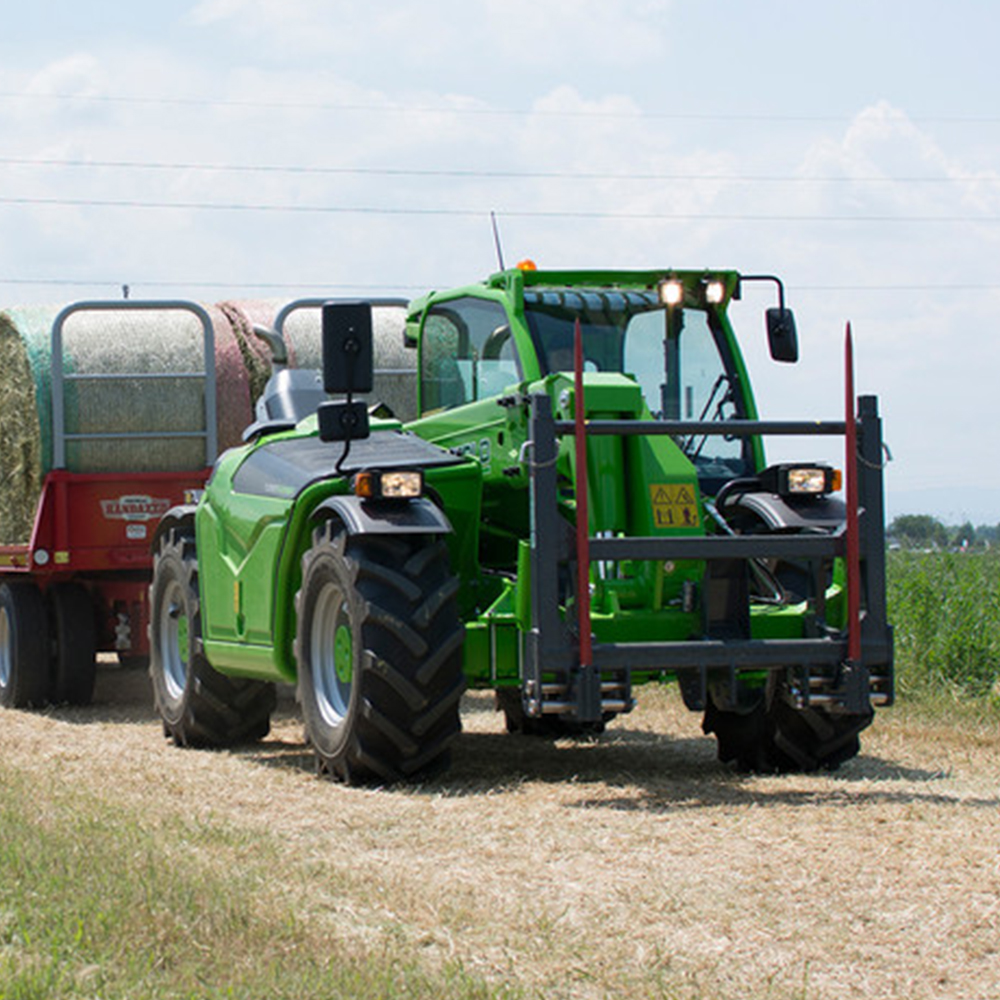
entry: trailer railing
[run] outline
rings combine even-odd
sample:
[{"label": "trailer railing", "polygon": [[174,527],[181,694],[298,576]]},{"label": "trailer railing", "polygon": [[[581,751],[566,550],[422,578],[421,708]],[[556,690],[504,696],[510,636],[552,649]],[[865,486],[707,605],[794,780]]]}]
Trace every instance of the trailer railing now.
[{"label": "trailer railing", "polygon": [[[81,301],[66,307],[55,318],[51,333],[52,361],[53,468],[66,469],[68,442],[182,439],[203,439],[205,451],[204,466],[212,465],[218,453],[215,351],[213,326],[207,311],[196,303],[183,300],[123,300]],[[192,313],[201,323],[203,339],[203,367],[187,371],[153,372],[71,372],[66,370],[64,354],[66,324],[74,315],[85,312],[163,312],[180,311]],[[65,420],[65,387],[70,382],[127,382],[144,380],[154,382],[185,380],[201,380],[204,384],[204,428],[191,431],[173,431],[167,428],[158,428],[146,431],[68,432]]]}]

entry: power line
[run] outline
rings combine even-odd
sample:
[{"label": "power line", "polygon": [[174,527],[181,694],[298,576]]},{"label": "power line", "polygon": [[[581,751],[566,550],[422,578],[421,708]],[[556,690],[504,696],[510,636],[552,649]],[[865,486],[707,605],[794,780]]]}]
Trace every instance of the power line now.
[{"label": "power line", "polygon": [[[223,288],[243,291],[248,290],[266,291],[277,290],[383,291],[387,289],[414,291],[425,291],[429,285],[386,282],[377,284],[286,281],[282,282],[266,281],[253,282],[197,279],[141,279],[129,278],[127,282],[130,288],[170,288],[183,287],[195,289]],[[794,284],[786,282],[786,292],[790,295],[831,292],[912,293],[916,292],[945,293],[975,291],[1000,291],[1000,283],[950,283],[836,284]],[[17,286],[111,287],[120,288],[123,283],[122,279],[95,278],[91,279],[44,277],[0,277],[0,285]]]},{"label": "power line", "polygon": [[17,286],[111,287],[119,289],[126,283],[133,291],[139,288],[171,288],[182,287],[196,289],[206,289],[221,288],[245,291],[302,290],[331,291],[378,291],[383,292],[387,289],[425,291],[428,286],[390,283],[371,284],[288,281],[284,282],[264,281],[257,282],[235,281],[190,280],[140,279],[130,278],[125,282],[121,279],[96,278],[92,279],[41,277],[0,277],[0,285]]},{"label": "power line", "polygon": [[[134,200],[130,199],[64,198],[0,196],[0,204],[20,206],[96,208],[275,213],[477,218],[487,217],[491,210],[475,208],[352,206],[296,204]],[[1000,223],[1000,216],[924,215],[877,215],[785,214],[775,213],[757,214],[638,211],[492,209],[498,216],[510,218],[650,221],[678,221],[770,223],[778,222],[793,223],[933,224]]]},{"label": "power line", "polygon": [[[732,123],[766,123],[837,124],[855,120],[852,115],[833,115],[747,112],[634,111],[589,109],[533,109],[414,105],[387,102],[379,103],[320,101],[269,101],[240,99],[55,93],[45,94],[19,91],[0,91],[0,100],[54,101],[119,105],[224,108],[251,110],[311,110],[315,111],[374,114],[423,114],[490,117],[613,119],[630,119]],[[973,125],[1000,124],[1000,116],[950,115],[899,115],[897,119],[926,124]]]},{"label": "power line", "polygon": [[443,168],[356,167],[280,164],[252,164],[155,161],[75,159],[0,156],[0,165],[161,171],[187,171],[311,175],[497,179],[531,179],[649,181],[698,181],[754,183],[859,183],[948,184],[974,182],[1000,183],[1000,177],[971,174],[932,177],[868,175],[858,176],[830,175],[785,175],[655,172],[529,171]]}]

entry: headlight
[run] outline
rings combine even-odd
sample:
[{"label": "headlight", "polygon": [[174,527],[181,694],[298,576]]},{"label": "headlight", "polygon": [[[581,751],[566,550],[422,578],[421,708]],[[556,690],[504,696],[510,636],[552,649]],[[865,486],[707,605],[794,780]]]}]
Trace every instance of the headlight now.
[{"label": "headlight", "polygon": [[410,499],[420,497],[423,491],[423,477],[421,472],[407,470],[389,472],[367,471],[357,474],[354,479],[354,495],[368,499]]},{"label": "headlight", "polygon": [[704,285],[705,302],[712,305],[717,305],[721,304],[725,301],[726,291],[726,286],[721,280],[715,279],[708,279]]},{"label": "headlight", "polygon": [[819,468],[796,468],[788,471],[788,492],[793,493],[808,493],[812,494],[826,492],[826,470]]},{"label": "headlight", "polygon": [[840,489],[841,481],[840,471],[821,464],[804,465],[788,463],[769,467],[760,474],[759,478],[765,490],[784,496],[812,496],[824,495]]},{"label": "headlight", "polygon": [[683,303],[685,291],[683,283],[677,279],[673,278],[668,278],[660,282],[658,286],[658,296],[662,304],[672,307],[680,305]]}]

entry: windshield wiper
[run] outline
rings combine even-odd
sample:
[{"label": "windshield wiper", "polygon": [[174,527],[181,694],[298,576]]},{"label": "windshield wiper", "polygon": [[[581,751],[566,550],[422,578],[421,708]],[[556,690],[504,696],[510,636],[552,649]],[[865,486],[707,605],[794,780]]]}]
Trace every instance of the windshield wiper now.
[{"label": "windshield wiper", "polygon": [[[733,386],[727,373],[721,373],[713,385],[708,398],[698,418],[699,422],[704,421],[714,402],[719,389],[725,384],[727,388],[722,397],[716,405],[712,420],[719,421],[726,419],[722,412],[724,406],[734,400]],[[708,439],[708,435],[703,435],[697,447],[693,448],[695,437],[692,433],[683,446],[683,450],[693,459],[698,458],[704,446]]]}]

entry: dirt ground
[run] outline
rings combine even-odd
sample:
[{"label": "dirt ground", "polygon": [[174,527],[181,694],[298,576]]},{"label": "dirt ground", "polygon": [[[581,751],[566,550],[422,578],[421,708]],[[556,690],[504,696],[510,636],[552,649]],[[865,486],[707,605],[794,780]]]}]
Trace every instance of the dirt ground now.
[{"label": "dirt ground", "polygon": [[457,959],[477,974],[559,996],[866,998],[986,1000],[1000,997],[1000,732],[926,722],[905,707],[885,710],[863,737],[863,754],[831,776],[737,777],[715,761],[714,745],[672,692],[641,691],[638,709],[595,740],[552,743],[506,734],[489,695],[467,695],[452,769],[432,783],[401,789],[352,789],[316,779],[292,699],[284,692],[270,737],[258,746],[227,753],[175,749],[162,738],[144,673],[102,666],[92,708],[0,713],[0,754],[19,769],[58,772],[68,783],[151,816],[181,815],[278,834],[289,870],[297,870],[297,906],[344,943],[375,944],[385,935],[406,939],[430,963]]}]

